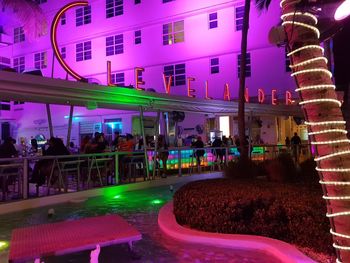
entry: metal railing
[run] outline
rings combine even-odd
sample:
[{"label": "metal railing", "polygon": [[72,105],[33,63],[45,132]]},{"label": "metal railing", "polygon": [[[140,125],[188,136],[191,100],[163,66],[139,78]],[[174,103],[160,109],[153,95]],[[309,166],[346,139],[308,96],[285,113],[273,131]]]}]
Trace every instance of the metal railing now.
[{"label": "metal railing", "polygon": [[[214,148],[210,147],[198,148],[183,147],[181,148],[171,148],[164,150],[158,150],[156,154],[154,149],[147,148],[147,159],[144,151],[134,152],[110,152],[94,154],[85,154],[58,156],[32,156],[17,158],[0,159],[0,173],[1,197],[0,202],[32,198],[54,194],[86,190],[91,188],[130,183],[146,180],[152,180],[171,175],[181,176],[187,174],[220,171],[224,169],[228,162],[237,160],[239,156],[239,150],[235,147],[224,147]],[[275,158],[282,153],[296,154],[294,148],[280,145],[253,145],[250,158],[255,161],[262,161]],[[311,156],[309,145],[302,145],[296,151],[298,155],[297,163]],[[42,183],[33,180],[35,176],[40,179]],[[164,170],[164,163],[166,159],[166,167]],[[146,172],[147,166],[150,173]]]}]

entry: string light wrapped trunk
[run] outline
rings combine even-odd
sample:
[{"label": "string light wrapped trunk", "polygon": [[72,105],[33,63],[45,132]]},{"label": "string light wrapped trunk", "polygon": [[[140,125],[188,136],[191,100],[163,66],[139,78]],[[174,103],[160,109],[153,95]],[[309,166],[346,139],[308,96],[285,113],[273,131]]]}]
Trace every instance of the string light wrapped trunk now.
[{"label": "string light wrapped trunk", "polygon": [[327,202],[327,216],[330,220],[332,228],[330,232],[333,236],[334,243],[333,245],[337,252],[337,262],[350,262],[350,144],[346,135],[345,122],[340,108],[341,104],[338,100],[332,79],[332,75],[327,66],[327,60],[323,55],[324,50],[320,45],[319,39],[320,33],[316,26],[317,18],[310,13],[297,7],[300,1],[290,0],[282,0],[280,4],[282,11],[282,19],[288,42],[289,54],[291,61],[292,75],[295,79],[298,87],[296,91],[300,94],[300,101],[308,127],[311,143],[315,149],[315,159],[320,180],[324,193],[323,199]]}]

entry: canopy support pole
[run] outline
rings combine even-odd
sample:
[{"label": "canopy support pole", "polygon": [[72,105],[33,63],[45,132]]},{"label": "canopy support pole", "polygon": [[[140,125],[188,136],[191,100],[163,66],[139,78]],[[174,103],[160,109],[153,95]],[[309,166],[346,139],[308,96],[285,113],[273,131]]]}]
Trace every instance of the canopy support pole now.
[{"label": "canopy support pole", "polygon": [[54,137],[53,128],[52,120],[51,116],[50,105],[48,104],[46,104],[46,108],[48,121],[49,126],[50,138]]},{"label": "canopy support pole", "polygon": [[[50,108],[50,104],[47,103],[46,105],[46,109],[47,113],[48,121],[49,128],[50,138],[54,137],[52,121]],[[51,74],[51,78],[53,78],[54,74],[55,57],[55,55],[53,51],[52,62],[52,67]]]},{"label": "canopy support pole", "polygon": [[[152,179],[156,178],[155,177],[156,171],[156,164],[158,148],[159,129],[160,119],[160,110],[158,110],[157,113],[156,123],[155,132],[156,130],[155,139],[155,144],[153,160],[153,171]],[[164,163],[163,165],[165,165]]]},{"label": "canopy support pole", "polygon": [[144,125],[144,117],[143,113],[144,113],[142,105],[139,110],[140,112],[140,123],[141,131],[144,143],[144,155],[145,159],[146,173],[147,180],[149,180],[149,167],[147,151],[147,147],[145,134]]},{"label": "canopy support pole", "polygon": [[74,106],[72,105],[70,105],[70,109],[69,120],[68,127],[67,140],[66,144],[67,148],[69,147],[71,135],[72,126],[73,114]]}]

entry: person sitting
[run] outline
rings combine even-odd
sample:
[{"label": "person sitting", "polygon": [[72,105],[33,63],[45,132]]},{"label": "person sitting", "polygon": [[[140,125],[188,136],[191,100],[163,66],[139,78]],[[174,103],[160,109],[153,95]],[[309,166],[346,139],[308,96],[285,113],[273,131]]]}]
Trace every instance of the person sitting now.
[{"label": "person sitting", "polygon": [[73,141],[72,140],[69,144],[69,149],[68,149],[71,154],[77,154],[79,150],[76,146],[75,148],[75,145]]},{"label": "person sitting", "polygon": [[36,139],[34,138],[32,138],[30,144],[31,142],[31,148],[29,149],[29,153],[35,155],[37,152],[38,154],[38,143]]},{"label": "person sitting", "polygon": [[135,146],[135,151],[140,151],[144,150],[144,147],[143,138],[139,138],[139,139],[136,145]]},{"label": "person sitting", "polygon": [[[32,183],[36,183],[38,187],[39,186],[43,185],[45,183],[46,177],[49,177],[51,173],[53,163],[53,159],[42,159],[37,162],[34,167],[32,177],[30,181],[28,182]],[[52,137],[49,141],[49,145],[48,149],[43,152],[44,157],[45,156],[53,156],[70,155],[70,153],[60,138],[56,138]]]},{"label": "person sitting", "polygon": [[103,153],[106,147],[103,136],[99,133],[95,133],[95,137],[85,145],[85,152],[86,154],[97,153]]},{"label": "person sitting", "polygon": [[130,163],[132,155],[132,153],[134,150],[134,139],[132,135],[131,134],[127,134],[124,138],[124,136],[119,137],[118,150],[118,151],[123,152],[132,152],[127,154],[119,156],[119,163],[121,163],[121,170],[122,178],[125,180],[129,171],[128,170],[128,164]]},{"label": "person sitting", "polygon": [[[8,139],[5,139],[4,143],[0,145],[0,158],[13,158],[18,156],[18,153],[14,145],[14,139],[10,137],[6,138]],[[7,192],[8,190],[8,186],[13,180],[12,178],[8,178],[6,180],[2,180],[0,181],[0,185],[3,189],[4,187]],[[1,172],[6,173],[14,173],[18,172],[18,169],[16,168],[6,168],[1,171]],[[10,162],[1,162],[0,164],[6,165],[4,164],[10,164]]]},{"label": "person sitting", "polygon": [[14,145],[14,139],[10,137],[8,137],[0,147],[0,158],[10,158],[17,157],[18,155],[18,153]]},{"label": "person sitting", "polygon": [[114,134],[114,139],[112,143],[112,147],[114,151],[118,149],[118,147],[120,135],[119,131],[115,131]]}]

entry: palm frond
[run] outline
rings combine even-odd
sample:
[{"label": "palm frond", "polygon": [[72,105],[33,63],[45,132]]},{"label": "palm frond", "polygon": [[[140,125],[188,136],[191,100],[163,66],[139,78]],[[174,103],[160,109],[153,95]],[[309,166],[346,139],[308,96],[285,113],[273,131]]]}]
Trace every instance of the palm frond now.
[{"label": "palm frond", "polygon": [[258,11],[261,12],[265,9],[265,10],[269,10],[268,9],[271,3],[271,0],[255,0],[255,4]]},{"label": "palm frond", "polygon": [[11,9],[22,24],[24,31],[26,35],[29,39],[33,39],[45,35],[47,32],[47,20],[42,10],[38,4],[31,0],[0,0],[3,9]]}]

